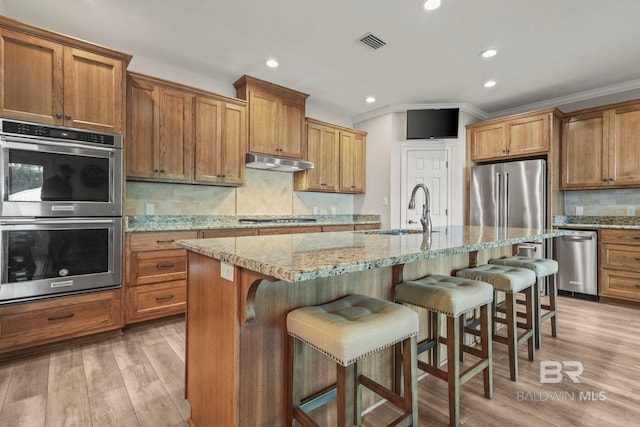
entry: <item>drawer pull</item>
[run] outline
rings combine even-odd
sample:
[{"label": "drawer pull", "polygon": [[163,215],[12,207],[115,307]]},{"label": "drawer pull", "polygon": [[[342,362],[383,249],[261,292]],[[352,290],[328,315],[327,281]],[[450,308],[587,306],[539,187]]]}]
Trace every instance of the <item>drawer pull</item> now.
[{"label": "drawer pull", "polygon": [[156,302],[161,302],[168,301],[174,298],[174,295],[168,295],[170,296],[162,297],[157,297],[155,298]]},{"label": "drawer pull", "polygon": [[158,245],[159,244],[164,243],[171,243],[175,242],[175,239],[170,239],[166,240],[157,240]]},{"label": "drawer pull", "polygon": [[175,264],[171,263],[168,263],[164,264],[158,264],[157,263],[156,268],[160,269],[165,268],[171,268],[175,266]]},{"label": "drawer pull", "polygon": [[75,314],[71,313],[70,314],[57,317],[50,317],[49,316],[48,321],[54,321],[68,319],[73,317],[74,315]]},{"label": "drawer pull", "polygon": [[640,282],[639,284],[635,284],[636,289],[637,288],[640,288]]}]

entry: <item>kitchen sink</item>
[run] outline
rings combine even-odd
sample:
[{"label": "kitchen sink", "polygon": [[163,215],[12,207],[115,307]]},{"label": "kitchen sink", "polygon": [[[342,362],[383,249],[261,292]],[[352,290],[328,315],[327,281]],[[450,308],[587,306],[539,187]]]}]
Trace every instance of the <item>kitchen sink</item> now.
[{"label": "kitchen sink", "polygon": [[[423,234],[423,231],[418,229],[390,229],[388,230],[369,230],[364,233],[369,234],[373,234],[394,235],[398,235],[419,234]],[[437,230],[433,230],[432,233],[438,232]]]}]

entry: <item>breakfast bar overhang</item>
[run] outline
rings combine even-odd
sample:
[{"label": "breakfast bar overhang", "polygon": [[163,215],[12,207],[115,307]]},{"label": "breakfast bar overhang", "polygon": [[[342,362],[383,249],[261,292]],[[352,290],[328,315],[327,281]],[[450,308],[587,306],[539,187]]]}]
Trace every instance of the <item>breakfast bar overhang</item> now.
[{"label": "breakfast bar overhang", "polygon": [[[284,426],[286,422],[286,359],[287,337],[285,321],[287,313],[296,307],[320,304],[356,293],[393,301],[393,284],[433,274],[450,274],[453,270],[486,263],[490,258],[513,255],[513,245],[570,234],[568,230],[544,230],[466,226],[452,226],[445,228],[436,227],[429,237],[421,233],[383,230],[185,240],[178,243],[188,250],[186,396],[192,410],[189,426],[196,427],[217,425],[232,426]],[[312,350],[302,354],[320,375],[303,369],[305,396],[335,383],[335,367],[332,361]],[[364,373],[389,386],[393,380],[393,351],[389,349],[365,362]],[[333,403],[317,410],[313,417],[329,426],[335,413]],[[374,405],[379,397],[365,391],[363,395],[363,407]]]}]

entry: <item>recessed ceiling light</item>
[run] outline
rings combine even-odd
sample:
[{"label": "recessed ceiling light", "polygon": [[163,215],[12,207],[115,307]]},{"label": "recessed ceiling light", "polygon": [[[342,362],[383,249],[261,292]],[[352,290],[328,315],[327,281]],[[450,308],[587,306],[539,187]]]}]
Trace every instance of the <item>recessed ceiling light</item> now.
[{"label": "recessed ceiling light", "polygon": [[441,0],[426,0],[424,4],[424,8],[427,10],[434,10],[441,6]]},{"label": "recessed ceiling light", "polygon": [[365,99],[365,100],[367,103],[371,103],[375,102],[375,97],[371,96],[370,96]]},{"label": "recessed ceiling light", "polygon": [[481,52],[481,56],[484,58],[490,58],[494,56],[498,53],[497,49],[493,48],[489,48]]},{"label": "recessed ceiling light", "polygon": [[272,58],[267,60],[266,65],[271,68],[277,68],[279,65],[278,61],[275,59]]},{"label": "recessed ceiling light", "polygon": [[494,80],[490,80],[484,83],[484,85],[485,88],[490,88],[495,86],[496,85],[496,81]]}]

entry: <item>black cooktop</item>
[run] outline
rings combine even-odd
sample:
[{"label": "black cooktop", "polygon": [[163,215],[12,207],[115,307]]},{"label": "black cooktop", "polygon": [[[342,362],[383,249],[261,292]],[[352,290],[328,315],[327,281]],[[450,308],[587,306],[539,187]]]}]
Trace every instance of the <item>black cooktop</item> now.
[{"label": "black cooktop", "polygon": [[309,223],[316,222],[316,218],[244,218],[239,220],[240,223],[252,223],[256,224],[263,223]]}]

